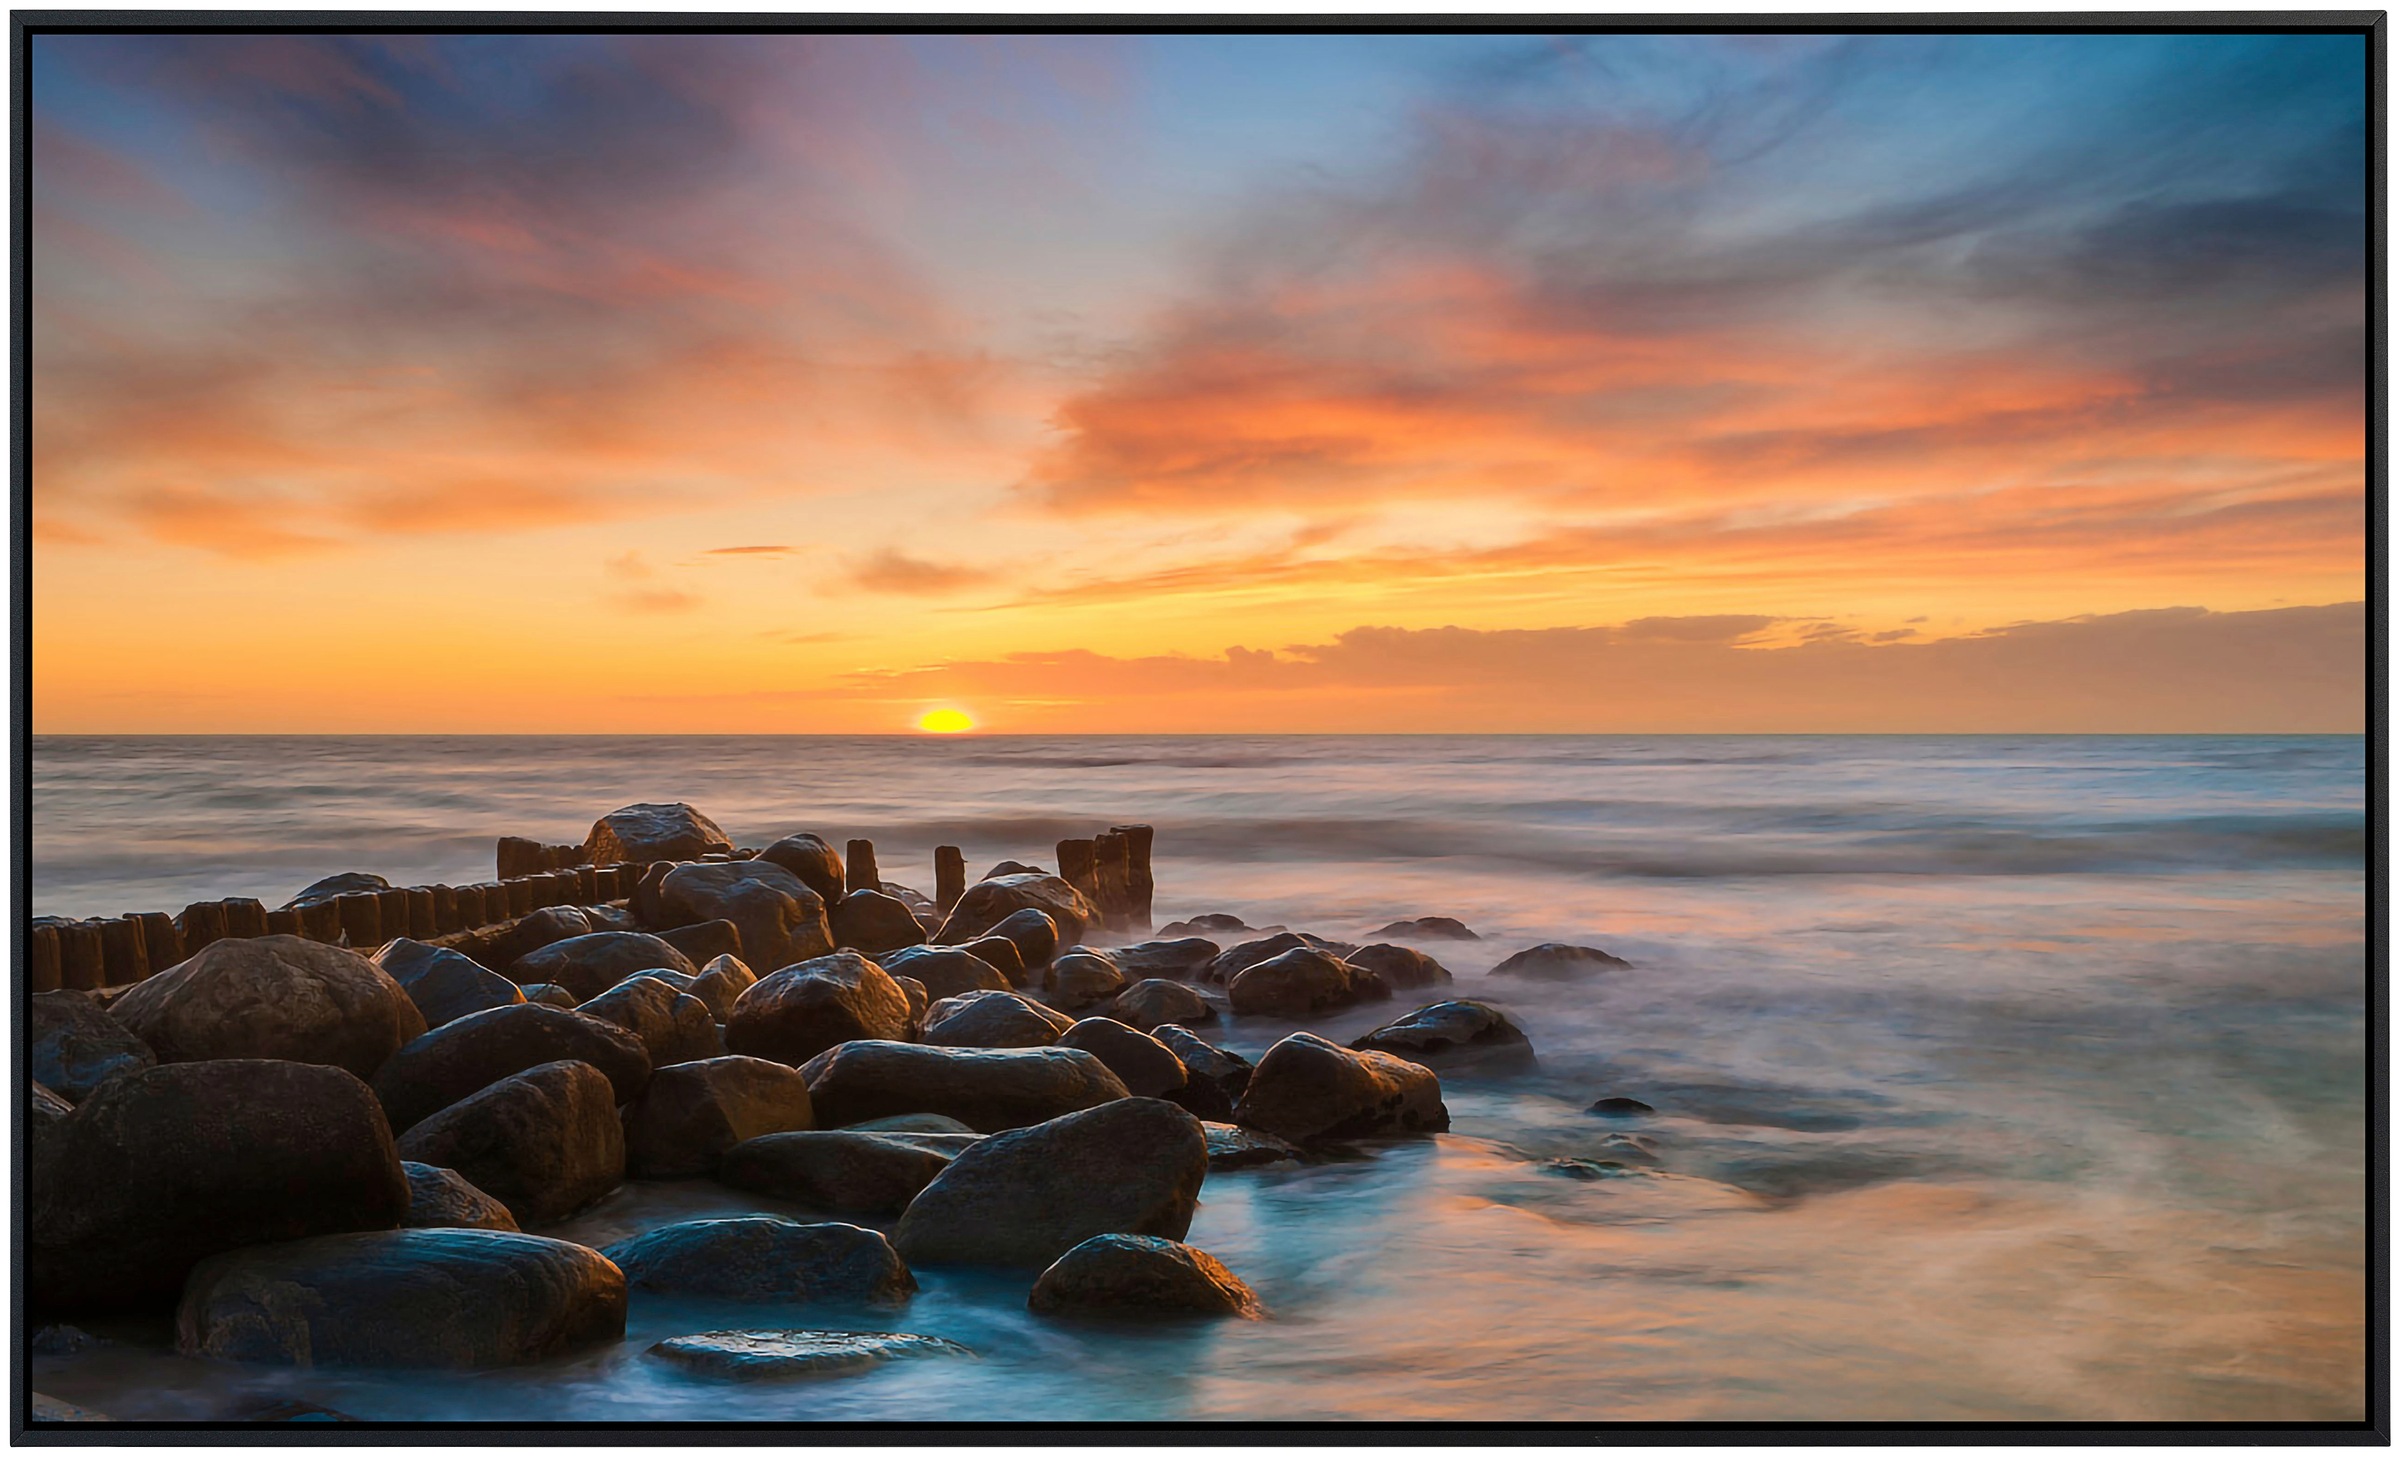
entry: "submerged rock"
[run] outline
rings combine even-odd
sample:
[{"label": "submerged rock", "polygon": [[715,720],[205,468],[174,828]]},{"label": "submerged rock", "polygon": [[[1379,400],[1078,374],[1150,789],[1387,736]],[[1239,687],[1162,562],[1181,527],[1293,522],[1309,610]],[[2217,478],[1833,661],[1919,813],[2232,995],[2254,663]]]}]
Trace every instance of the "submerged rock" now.
[{"label": "submerged rock", "polygon": [[896,1229],[893,1243],[910,1263],[953,1263],[1043,1267],[1093,1235],[1108,1233],[1154,1234],[1178,1240],[1188,1230],[1209,1160],[1200,1122],[1183,1109],[1156,1099],[1126,1098],[980,1141],[957,1156],[909,1206]]},{"label": "submerged rock", "polygon": [[1074,1022],[1074,1018],[1010,992],[985,990],[965,993],[934,1003],[927,1011],[921,1040],[930,1045],[975,1048],[1034,1047],[1052,1045]]},{"label": "submerged rock", "polygon": [[1106,1234],[1081,1242],[1044,1270],[1027,1299],[1028,1308],[1038,1313],[1128,1316],[1147,1314],[1200,1314],[1261,1320],[1265,1313],[1253,1291],[1210,1254],[1174,1240],[1144,1235]]},{"label": "submerged rock", "polygon": [[504,1205],[452,1170],[404,1160],[401,1166],[409,1186],[409,1206],[400,1224],[405,1228],[472,1228],[516,1231],[520,1227]]},{"label": "submerged rock", "polygon": [[902,1303],[917,1290],[916,1281],[882,1234],[845,1223],[805,1223],[764,1215],[697,1220],[668,1225],[607,1247],[602,1252],[622,1270],[629,1289],[668,1295],[741,1301]]},{"label": "submerged rock", "polygon": [[1380,937],[1399,937],[1403,939],[1473,941],[1482,939],[1478,934],[1453,917],[1426,916],[1394,922],[1371,934]]},{"label": "submerged rock", "polygon": [[1300,1148],[1272,1135],[1224,1122],[1204,1121],[1203,1128],[1207,1144],[1210,1172],[1217,1172],[1287,1163],[1305,1163],[1305,1156]]},{"label": "submerged rock", "polygon": [[1130,979],[1167,978],[1187,980],[1208,964],[1222,949],[1216,942],[1198,937],[1150,939],[1114,949],[1109,955]]},{"label": "submerged rock", "polygon": [[81,1102],[109,1080],[157,1065],[153,1051],[123,1023],[98,1007],[86,993],[74,989],[35,993],[30,999],[29,1068],[33,1080],[68,1102]]},{"label": "submerged rock", "polygon": [[1408,947],[1386,944],[1375,944],[1362,947],[1344,958],[1351,966],[1376,973],[1389,987],[1405,989],[1448,983],[1454,980],[1453,974],[1434,958]]},{"label": "submerged rock", "polygon": [[510,976],[520,983],[552,983],[563,987],[580,1000],[596,997],[639,971],[662,968],[695,975],[697,970],[682,953],[658,937],[638,932],[595,932],[549,944],[519,959],[509,969]]},{"label": "submerged rock", "polygon": [[1491,974],[1495,976],[1514,976],[1552,980],[1565,980],[1600,971],[1629,968],[1631,964],[1598,948],[1552,943],[1544,943],[1514,953],[1493,968]]},{"label": "submerged rock", "polygon": [[394,1131],[404,1134],[422,1120],[510,1076],[552,1062],[571,1059],[595,1066],[611,1083],[614,1103],[638,1097],[653,1072],[647,1049],[636,1035],[613,1022],[548,1005],[530,1003],[493,1009],[457,1019],[412,1041],[393,1055],[375,1075],[372,1084]]},{"label": "submerged rock", "polygon": [[1389,1053],[1416,1063],[1493,1071],[1529,1069],[1537,1063],[1530,1040],[1504,1013],[1484,1003],[1466,1000],[1450,1000],[1424,1006],[1353,1041],[1352,1049]]},{"label": "submerged rock", "polygon": [[1239,916],[1223,913],[1204,913],[1160,927],[1157,934],[1160,938],[1177,938],[1197,936],[1217,937],[1226,933],[1253,930]]},{"label": "submerged rock", "polygon": [[110,1003],[106,1011],[148,1045],[161,1064],[234,1059],[277,1059],[334,1066],[367,1078],[397,1049],[426,1030],[424,1018],[399,985],[364,956],[349,950],[288,935],[214,941],[188,960],[133,987]]},{"label": "submerged rock", "polygon": [[1225,985],[1241,972],[1281,954],[1295,950],[1318,950],[1307,939],[1296,933],[1285,931],[1238,943],[1220,952],[1194,973],[1195,979],[1208,984]]},{"label": "submerged rock", "polygon": [[1160,1024],[1150,1034],[1176,1054],[1187,1070],[1187,1084],[1172,1100],[1205,1120],[1230,1121],[1235,1103],[1246,1088],[1253,1068],[1245,1058],[1213,1045],[1181,1024]]},{"label": "submerged rock", "polygon": [[1591,1113],[1614,1117],[1635,1116],[1655,1113],[1656,1109],[1644,1102],[1628,1097],[1612,1096],[1598,1099],[1586,1110]]},{"label": "submerged rock", "polygon": [[645,803],[623,807],[595,821],[583,844],[583,862],[595,865],[696,860],[709,853],[730,853],[736,848],[731,840],[713,821],[686,803],[676,802],[659,804]]},{"label": "submerged rock", "polygon": [[1109,1015],[1129,1025],[1145,1031],[1167,1023],[1182,1024],[1216,1020],[1216,1010],[1203,996],[1184,983],[1155,977],[1136,982],[1119,993],[1110,1006]]},{"label": "submerged rock", "polygon": [[624,1110],[627,1173],[633,1177],[659,1179],[703,1176],[714,1171],[723,1153],[746,1140],[814,1127],[813,1107],[804,1077],[791,1067],[761,1059],[733,1054],[658,1068],[641,1097]]},{"label": "submerged rock", "polygon": [[1296,1143],[1447,1130],[1450,1119],[1433,1071],[1385,1053],[1347,1050],[1305,1031],[1281,1039],[1260,1059],[1232,1121]]},{"label": "submerged rock", "polygon": [[912,1021],[911,1008],[905,992],[875,963],[853,952],[838,952],[782,968],[742,993],[725,1028],[728,1050],[798,1066],[828,1048],[850,1041],[906,1038]]},{"label": "submerged rock", "polygon": [[904,1113],[939,1113],[987,1134],[1029,1125],[1129,1096],[1123,1082],[1091,1053],[1065,1048],[970,1049],[862,1039],[838,1045],[803,1067],[820,1124],[835,1127]]},{"label": "submerged rock", "polygon": [[890,1360],[934,1356],[972,1356],[970,1348],[936,1337],[909,1333],[788,1330],[745,1330],[708,1332],[670,1338],[652,1346],[646,1354],[700,1374],[741,1380],[854,1375]]},{"label": "submerged rock", "polygon": [[557,1061],[510,1076],[420,1122],[399,1140],[400,1155],[410,1160],[451,1168],[504,1203],[520,1224],[536,1226],[561,1220],[588,1206],[623,1182],[626,1149],[611,1085],[598,1069],[579,1061]]},{"label": "submerged rock", "polygon": [[470,1370],[526,1364],[623,1337],[626,1311],[626,1282],[616,1267],[596,1251],[563,1241],[495,1230],[413,1229],[330,1236],[240,1250],[213,1258],[194,1271],[178,1311],[176,1347],[184,1355],[298,1366],[367,1366]]},{"label": "submerged rock", "polygon": [[734,1188],[784,1198],[832,1213],[872,1216],[897,1215],[956,1155],[901,1134],[846,1129],[768,1134],[734,1146],[719,1161],[716,1178]]}]

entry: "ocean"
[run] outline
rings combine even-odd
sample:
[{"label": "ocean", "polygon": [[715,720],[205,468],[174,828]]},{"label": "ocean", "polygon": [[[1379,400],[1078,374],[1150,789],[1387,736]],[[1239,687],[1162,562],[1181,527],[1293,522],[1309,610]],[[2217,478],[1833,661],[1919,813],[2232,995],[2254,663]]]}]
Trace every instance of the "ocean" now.
[{"label": "ocean", "polygon": [[[634,800],[689,800],[751,846],[800,830],[875,841],[884,878],[931,890],[933,846],[962,845],[972,876],[1004,857],[1054,864],[1054,842],[1130,821],[1155,825],[1158,922],[1214,910],[1354,941],[1396,918],[1455,915],[1483,939],[1424,946],[1529,1033],[1542,1065],[1519,1077],[1444,1076],[1453,1131],[1314,1166],[1212,1174],[1189,1237],[1251,1284],[1273,1316],[1264,1322],[1087,1327],[1030,1315],[1019,1275],[930,1268],[902,1311],[635,1300],[626,1343],[544,1367],[467,1375],[226,1367],[172,1356],[162,1329],[122,1328],[101,1352],[34,1359],[36,1388],[124,1418],[205,1419],[289,1397],[372,1419],[539,1420],[2342,1420],[2364,1415],[2367,1099],[2365,742],[2345,737],[968,737],[36,738],[33,759],[33,914],[105,915],[243,894],[277,904],[325,873],[373,870],[400,884],[490,879],[498,835],[577,841],[597,815]],[[899,1362],[843,1380],[746,1387],[696,1378],[641,1355],[658,1338],[693,1330],[777,1325],[918,1331],[965,1343],[975,1358]],[[628,1188],[553,1233],[598,1244],[675,1219],[777,1206],[697,1181]],[[1602,946],[1632,967],[1566,986],[1486,979],[1503,955],[1549,940]],[[1431,993],[1312,1020],[1341,1041],[1437,996]],[[1297,1024],[1239,1018],[1204,1030],[1253,1057]],[[1656,1113],[1616,1120],[1585,1111],[1600,1096],[1638,1097]],[[1564,1157],[1620,1166],[1584,1180],[1545,1167]]]}]

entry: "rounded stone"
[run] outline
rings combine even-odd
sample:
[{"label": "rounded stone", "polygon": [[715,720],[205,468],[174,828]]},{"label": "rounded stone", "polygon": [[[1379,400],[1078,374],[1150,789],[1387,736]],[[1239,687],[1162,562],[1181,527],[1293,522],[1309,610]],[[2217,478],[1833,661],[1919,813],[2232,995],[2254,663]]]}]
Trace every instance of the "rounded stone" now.
[{"label": "rounded stone", "polygon": [[910,1333],[785,1330],[712,1331],[670,1338],[653,1345],[646,1354],[699,1374],[738,1380],[842,1376],[865,1371],[891,1360],[935,1356],[968,1356],[974,1353],[963,1345],[936,1337]]},{"label": "rounded stone", "polygon": [[1265,1314],[1254,1292],[1212,1255],[1175,1240],[1154,1236],[1106,1233],[1080,1243],[1043,1271],[1028,1297],[1027,1308],[1042,1314],[1143,1315],[1206,1315],[1260,1320]]},{"label": "rounded stone", "polygon": [[622,1270],[629,1289],[665,1295],[751,1302],[841,1302],[889,1305],[906,1301],[918,1285],[882,1233],[844,1223],[806,1224],[774,1216],[759,1215],[689,1221],[668,1225],[606,1247],[602,1252]]},{"label": "rounded stone", "polygon": [[137,985],[111,1003],[106,1010],[144,1042],[162,1063],[236,1059],[274,1059],[330,1065],[369,1078],[396,1049],[425,1031],[425,1019],[398,984],[360,953],[293,936],[275,936],[214,941],[193,957]]}]

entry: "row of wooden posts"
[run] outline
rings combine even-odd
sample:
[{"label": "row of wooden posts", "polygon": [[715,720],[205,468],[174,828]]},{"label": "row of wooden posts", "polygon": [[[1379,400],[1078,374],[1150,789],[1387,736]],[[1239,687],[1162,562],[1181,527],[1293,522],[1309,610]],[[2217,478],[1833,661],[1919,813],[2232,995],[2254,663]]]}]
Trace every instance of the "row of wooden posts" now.
[{"label": "row of wooden posts", "polygon": [[[581,856],[581,848],[505,836],[498,843],[499,880],[463,886],[438,885],[354,892],[273,911],[252,897],[195,902],[176,915],[154,912],[93,919],[35,918],[28,929],[24,964],[31,991],[90,990],[129,985],[178,963],[217,940],[283,934],[370,950],[402,936],[423,940],[503,923],[549,906],[602,904],[631,897],[644,878],[677,862],[596,865],[559,862],[563,856]],[[1147,930],[1152,920],[1151,826],[1115,827],[1093,838],[1058,841],[1059,874],[1094,903],[1107,930]],[[935,903],[946,914],[966,890],[966,861],[959,847],[944,845],[934,850]],[[845,882],[852,890],[882,886],[872,841],[860,839],[847,842]],[[756,849],[702,857],[714,861],[755,858]]]}]

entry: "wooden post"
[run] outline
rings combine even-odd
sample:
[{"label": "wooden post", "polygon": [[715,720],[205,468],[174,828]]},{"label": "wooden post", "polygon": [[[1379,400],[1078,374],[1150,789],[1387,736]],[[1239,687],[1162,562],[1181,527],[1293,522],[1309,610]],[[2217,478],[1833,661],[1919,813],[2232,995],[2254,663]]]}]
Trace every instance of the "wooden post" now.
[{"label": "wooden post", "polygon": [[223,902],[225,921],[225,937],[230,938],[254,938],[270,934],[266,908],[258,900],[251,898],[228,898]]},{"label": "wooden post", "polygon": [[104,986],[132,985],[147,979],[151,971],[140,922],[121,916],[102,919],[94,923],[101,933],[103,950]]},{"label": "wooden post", "polygon": [[483,890],[481,884],[453,887],[454,930],[467,931],[476,929],[485,923]]},{"label": "wooden post", "polygon": [[1099,889],[1095,875],[1096,849],[1094,841],[1089,839],[1070,839],[1057,842],[1058,876],[1097,903]]},{"label": "wooden post", "polygon": [[300,911],[296,909],[263,910],[265,930],[261,934],[303,936],[307,934]]},{"label": "wooden post", "polygon": [[180,963],[187,955],[173,917],[162,912],[136,914],[128,918],[140,922],[151,974],[166,970]]},{"label": "wooden post", "polygon": [[31,926],[27,936],[27,977],[29,990],[36,993],[56,990],[63,986],[59,929],[56,924],[42,923]]},{"label": "wooden post", "polygon": [[577,899],[579,904],[590,905],[598,904],[603,900],[599,888],[599,872],[597,867],[586,864],[573,867],[572,871],[577,881]]},{"label": "wooden post", "polygon": [[62,922],[58,927],[60,951],[61,983],[65,988],[90,991],[106,985],[105,955],[101,930],[96,924],[88,921]]},{"label": "wooden post", "polygon": [[880,891],[882,884],[873,841],[864,839],[854,839],[847,842],[845,857],[846,875],[846,889],[853,891],[861,890]]},{"label": "wooden post", "polygon": [[1112,832],[1124,836],[1127,853],[1127,900],[1125,910],[1129,929],[1146,932],[1154,927],[1152,906],[1155,886],[1152,865],[1154,828],[1146,823],[1112,827]]},{"label": "wooden post", "polygon": [[528,879],[520,877],[502,882],[506,917],[513,919],[530,913],[535,908],[533,883]]},{"label": "wooden post", "polygon": [[383,944],[382,906],[379,894],[372,892],[358,892],[335,897],[333,903],[338,912],[342,932],[353,949],[368,952]]},{"label": "wooden post", "polygon": [[407,910],[405,935],[423,941],[438,934],[438,909],[432,887],[411,887],[404,892]]},{"label": "wooden post", "polygon": [[459,906],[456,889],[447,885],[438,884],[427,889],[433,905],[434,934],[445,935],[462,928],[459,921]]},{"label": "wooden post", "polygon": [[1095,902],[1101,908],[1104,925],[1112,929],[1122,929],[1128,922],[1127,861],[1128,854],[1126,836],[1112,829],[1094,838],[1095,880],[1100,892]]},{"label": "wooden post", "polygon": [[301,933],[310,939],[328,943],[337,943],[343,934],[342,913],[336,900],[323,900],[299,907],[298,912]]},{"label": "wooden post", "polygon": [[515,836],[504,836],[497,839],[497,876],[504,881],[518,878],[547,869],[547,848],[537,841]]},{"label": "wooden post", "polygon": [[384,942],[409,935],[410,916],[407,889],[396,887],[377,892],[381,935]]},{"label": "wooden post", "polygon": [[937,906],[946,913],[956,905],[966,888],[966,868],[962,850],[955,846],[944,845],[936,848],[934,855]]},{"label": "wooden post", "polygon": [[178,929],[185,956],[196,954],[210,944],[229,935],[227,905],[221,902],[198,902],[188,905],[178,920]]}]

